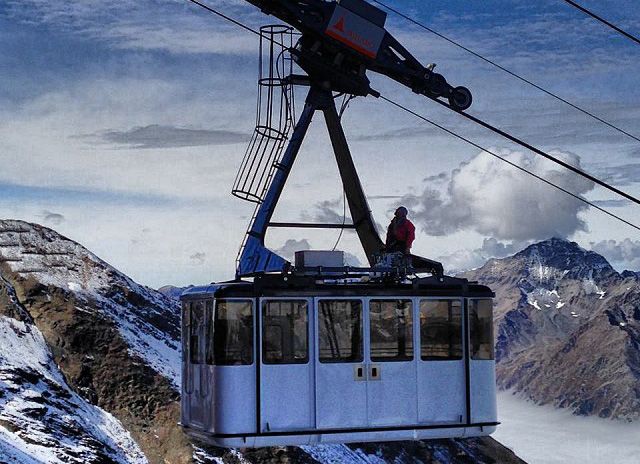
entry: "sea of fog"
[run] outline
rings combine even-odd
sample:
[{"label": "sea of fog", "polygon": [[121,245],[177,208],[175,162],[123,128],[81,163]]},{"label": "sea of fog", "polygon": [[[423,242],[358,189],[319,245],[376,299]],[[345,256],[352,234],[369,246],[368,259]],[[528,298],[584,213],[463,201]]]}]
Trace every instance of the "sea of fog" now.
[{"label": "sea of fog", "polygon": [[581,417],[573,415],[568,411],[547,406],[539,406],[518,397],[509,392],[498,392],[498,414],[501,424],[492,436],[501,443],[508,447],[529,464],[569,464],[573,463],[588,464],[599,464],[607,462],[618,464],[637,464],[640,460],[640,423],[631,423],[602,419],[594,417]]}]

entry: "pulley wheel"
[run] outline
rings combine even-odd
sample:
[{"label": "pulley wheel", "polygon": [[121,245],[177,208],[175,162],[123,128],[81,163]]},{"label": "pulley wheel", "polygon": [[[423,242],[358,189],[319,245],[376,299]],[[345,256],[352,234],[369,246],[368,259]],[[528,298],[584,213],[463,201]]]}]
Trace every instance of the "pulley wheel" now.
[{"label": "pulley wheel", "polygon": [[459,86],[452,90],[448,97],[450,107],[457,111],[463,111],[470,107],[472,103],[472,96],[470,91],[465,87]]}]

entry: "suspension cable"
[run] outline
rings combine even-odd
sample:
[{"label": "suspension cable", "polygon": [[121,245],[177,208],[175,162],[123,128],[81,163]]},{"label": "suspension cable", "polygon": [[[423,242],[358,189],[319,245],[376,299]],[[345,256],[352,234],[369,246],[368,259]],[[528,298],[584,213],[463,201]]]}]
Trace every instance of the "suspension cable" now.
[{"label": "suspension cable", "polygon": [[419,27],[433,34],[493,66],[521,81],[582,113],[640,143],[640,137],[637,136],[627,131],[583,108],[548,90],[528,79],[512,71],[492,60],[469,48],[433,29],[379,0],[370,0],[373,2],[401,17]]},{"label": "suspension cable", "polygon": [[575,2],[571,0],[563,0],[568,4],[579,10],[614,30],[640,45],[640,39],[633,35],[620,28],[589,10]]},{"label": "suspension cable", "polygon": [[[396,102],[381,95],[380,98],[459,139],[471,145],[492,155],[518,169],[565,193],[586,204],[640,231],[640,227],[610,212],[590,201],[565,189],[542,177],[506,159],[463,136],[456,133],[440,125]],[[568,169],[589,179],[595,183],[615,192],[624,197],[636,203],[640,203],[639,200],[619,190],[560,160],[555,158],[528,144],[475,117],[463,112],[458,113],[477,123],[545,157],[562,165]],[[260,35],[260,33],[241,23],[203,4],[197,0],[187,0],[204,8],[209,11],[255,34]],[[450,108],[447,104],[436,99],[432,99],[444,106]],[[377,3],[380,3],[376,0],[371,0]]]},{"label": "suspension cable", "polygon": [[[482,120],[477,117],[465,112],[457,112],[462,116],[500,135],[505,138],[530,150],[546,158],[583,177],[639,205],[640,199],[637,198],[599,179],[589,174],[584,171],[561,160],[506,132]],[[447,103],[436,99],[432,99],[447,108],[452,109]]]},{"label": "suspension cable", "polygon": [[212,13],[219,16],[248,31],[259,36],[261,35],[260,32],[232,18],[201,2],[197,0],[186,0],[199,6]]},{"label": "suspension cable", "polygon": [[517,164],[510,161],[504,157],[451,130],[400,104],[386,97],[381,95],[381,99],[436,127],[452,136],[461,140],[505,162],[513,167],[522,171],[553,187],[594,208],[640,231],[640,226],[634,224],[614,214],[579,195],[576,194],[536,174]]}]

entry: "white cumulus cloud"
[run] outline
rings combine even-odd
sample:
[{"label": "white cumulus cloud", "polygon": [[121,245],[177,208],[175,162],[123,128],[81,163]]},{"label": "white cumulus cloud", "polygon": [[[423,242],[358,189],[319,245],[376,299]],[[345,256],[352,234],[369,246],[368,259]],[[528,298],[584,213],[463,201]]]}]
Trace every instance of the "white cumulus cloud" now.
[{"label": "white cumulus cloud", "polygon": [[[419,195],[406,195],[402,201],[412,210],[412,216],[425,232],[437,236],[445,235],[462,230],[473,230],[483,235],[493,237],[499,240],[516,241],[540,240],[552,237],[566,237],[578,231],[586,231],[586,224],[578,214],[587,208],[586,204],[514,168],[485,152],[481,152],[470,160],[462,163],[452,172],[445,191],[427,188]],[[500,155],[577,195],[583,195],[593,189],[593,183],[535,154],[501,150]],[[580,167],[580,157],[567,152],[551,151],[553,155],[574,166]]]},{"label": "white cumulus cloud", "polygon": [[632,240],[628,238],[621,241],[611,240],[604,240],[597,242],[591,242],[591,249],[602,255],[606,258],[611,261],[614,266],[620,270],[625,269],[636,271],[640,271],[640,240]]}]

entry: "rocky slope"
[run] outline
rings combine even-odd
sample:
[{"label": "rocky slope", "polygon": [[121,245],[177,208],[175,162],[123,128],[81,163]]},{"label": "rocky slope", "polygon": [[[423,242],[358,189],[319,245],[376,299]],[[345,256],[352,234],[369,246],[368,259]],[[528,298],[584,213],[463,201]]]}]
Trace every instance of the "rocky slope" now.
[{"label": "rocky slope", "polygon": [[47,228],[18,221],[0,220],[0,463],[185,463],[192,462],[211,463],[339,463],[515,463],[523,462],[491,438],[421,442],[356,445],[333,445],[287,449],[270,448],[245,451],[200,448],[189,442],[178,427],[180,358],[179,305],[175,299],[136,283],[76,243]]},{"label": "rocky slope", "polygon": [[496,293],[495,319],[497,374],[499,387],[519,392],[539,403],[569,408],[578,414],[615,418],[638,419],[640,414],[640,277],[634,272],[617,273],[601,255],[580,248],[576,243],[558,239],[551,239],[531,246],[511,257],[491,260],[481,268],[465,274],[468,278],[490,286]]}]

